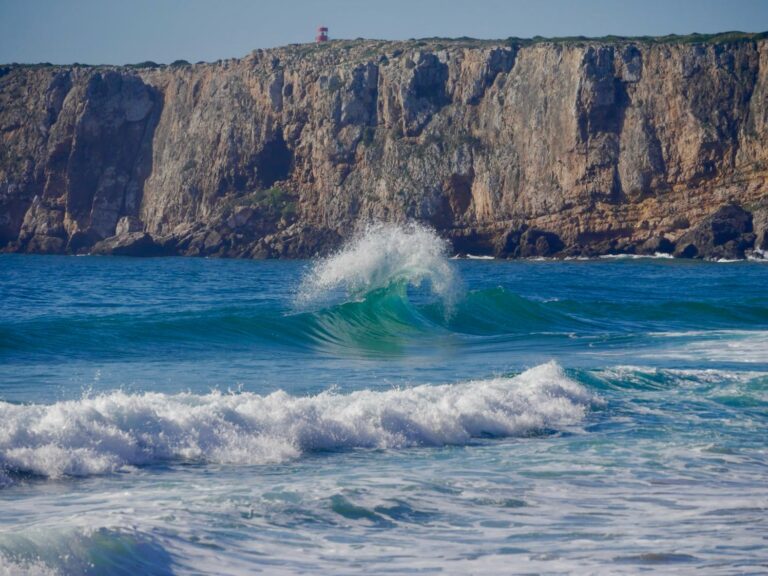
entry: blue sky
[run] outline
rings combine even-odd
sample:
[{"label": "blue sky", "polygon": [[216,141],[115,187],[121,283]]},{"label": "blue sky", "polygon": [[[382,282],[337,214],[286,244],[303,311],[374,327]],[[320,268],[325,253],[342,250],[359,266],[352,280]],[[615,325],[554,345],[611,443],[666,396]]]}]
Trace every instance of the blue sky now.
[{"label": "blue sky", "polygon": [[316,26],[326,24],[333,38],[370,38],[403,39],[434,36],[491,38],[581,35],[662,35],[670,33],[711,32],[731,30],[768,31],[768,0],[637,0],[625,3],[619,0],[203,0],[0,0],[0,62],[104,63],[119,64],[145,61],[170,62],[178,58],[194,61],[243,56],[254,49],[312,40]]}]

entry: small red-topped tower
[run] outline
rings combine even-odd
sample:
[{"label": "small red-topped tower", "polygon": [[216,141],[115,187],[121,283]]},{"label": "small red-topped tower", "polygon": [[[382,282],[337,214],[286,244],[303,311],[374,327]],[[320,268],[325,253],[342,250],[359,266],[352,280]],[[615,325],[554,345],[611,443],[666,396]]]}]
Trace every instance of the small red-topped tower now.
[{"label": "small red-topped tower", "polygon": [[320,43],[321,42],[327,42],[328,40],[328,28],[324,26],[322,26],[317,28],[316,42]]}]

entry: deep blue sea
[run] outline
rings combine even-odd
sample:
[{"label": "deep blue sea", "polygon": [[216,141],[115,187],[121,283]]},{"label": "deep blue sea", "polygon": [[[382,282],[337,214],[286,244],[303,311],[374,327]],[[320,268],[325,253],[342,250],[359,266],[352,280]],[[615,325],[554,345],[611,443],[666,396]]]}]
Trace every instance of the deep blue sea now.
[{"label": "deep blue sea", "polygon": [[693,262],[665,258],[556,261],[453,260],[448,247],[427,228],[373,228],[331,258],[314,261],[247,261],[171,258],[145,259],[0,255],[0,574],[638,574],[766,574],[768,568],[768,264],[759,262]]}]

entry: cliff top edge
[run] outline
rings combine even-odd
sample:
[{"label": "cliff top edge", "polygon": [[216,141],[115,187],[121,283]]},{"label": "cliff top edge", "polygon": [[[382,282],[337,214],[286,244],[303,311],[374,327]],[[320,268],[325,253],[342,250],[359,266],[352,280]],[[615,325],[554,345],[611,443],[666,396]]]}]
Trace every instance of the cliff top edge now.
[{"label": "cliff top edge", "polygon": [[[359,56],[371,56],[378,52],[385,55],[387,51],[422,49],[429,51],[452,49],[507,47],[518,48],[540,45],[572,46],[602,44],[620,45],[627,44],[660,45],[712,45],[762,41],[768,39],[768,31],[754,32],[730,31],[710,34],[693,33],[685,35],[672,34],[661,36],[629,36],[609,35],[598,37],[575,36],[557,37],[534,36],[530,38],[510,37],[503,39],[481,39],[466,37],[451,38],[443,37],[430,37],[405,40],[357,39],[338,39],[320,43],[311,42],[300,44],[291,44],[269,48],[256,49],[246,56],[270,54],[299,57],[314,55],[324,52],[330,55],[337,51],[346,53],[357,52]],[[12,68],[43,68],[47,67],[62,68],[78,67],[97,68],[125,68],[142,69],[192,66],[192,62],[177,60],[168,64],[151,61],[123,64],[91,64],[76,62],[70,64],[34,63],[10,63],[0,64],[0,71]],[[244,59],[234,57],[210,61],[200,61],[194,64],[220,64]]]}]

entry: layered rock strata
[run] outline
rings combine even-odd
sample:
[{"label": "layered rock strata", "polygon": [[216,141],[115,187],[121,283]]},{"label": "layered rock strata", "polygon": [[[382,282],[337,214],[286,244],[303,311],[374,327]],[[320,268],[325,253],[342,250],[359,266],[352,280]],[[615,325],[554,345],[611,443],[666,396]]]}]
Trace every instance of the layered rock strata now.
[{"label": "layered rock strata", "polygon": [[435,40],[402,42],[342,41],[256,51],[242,59],[192,65],[132,67],[12,66],[0,67],[0,247],[7,251],[50,253],[178,254],[244,257],[305,257],[333,249],[365,222],[417,220],[432,225],[453,242],[456,252],[518,257],[670,252],[685,257],[738,257],[768,249],[768,40],[758,37],[738,41],[690,44],[616,40],[526,43]]}]

